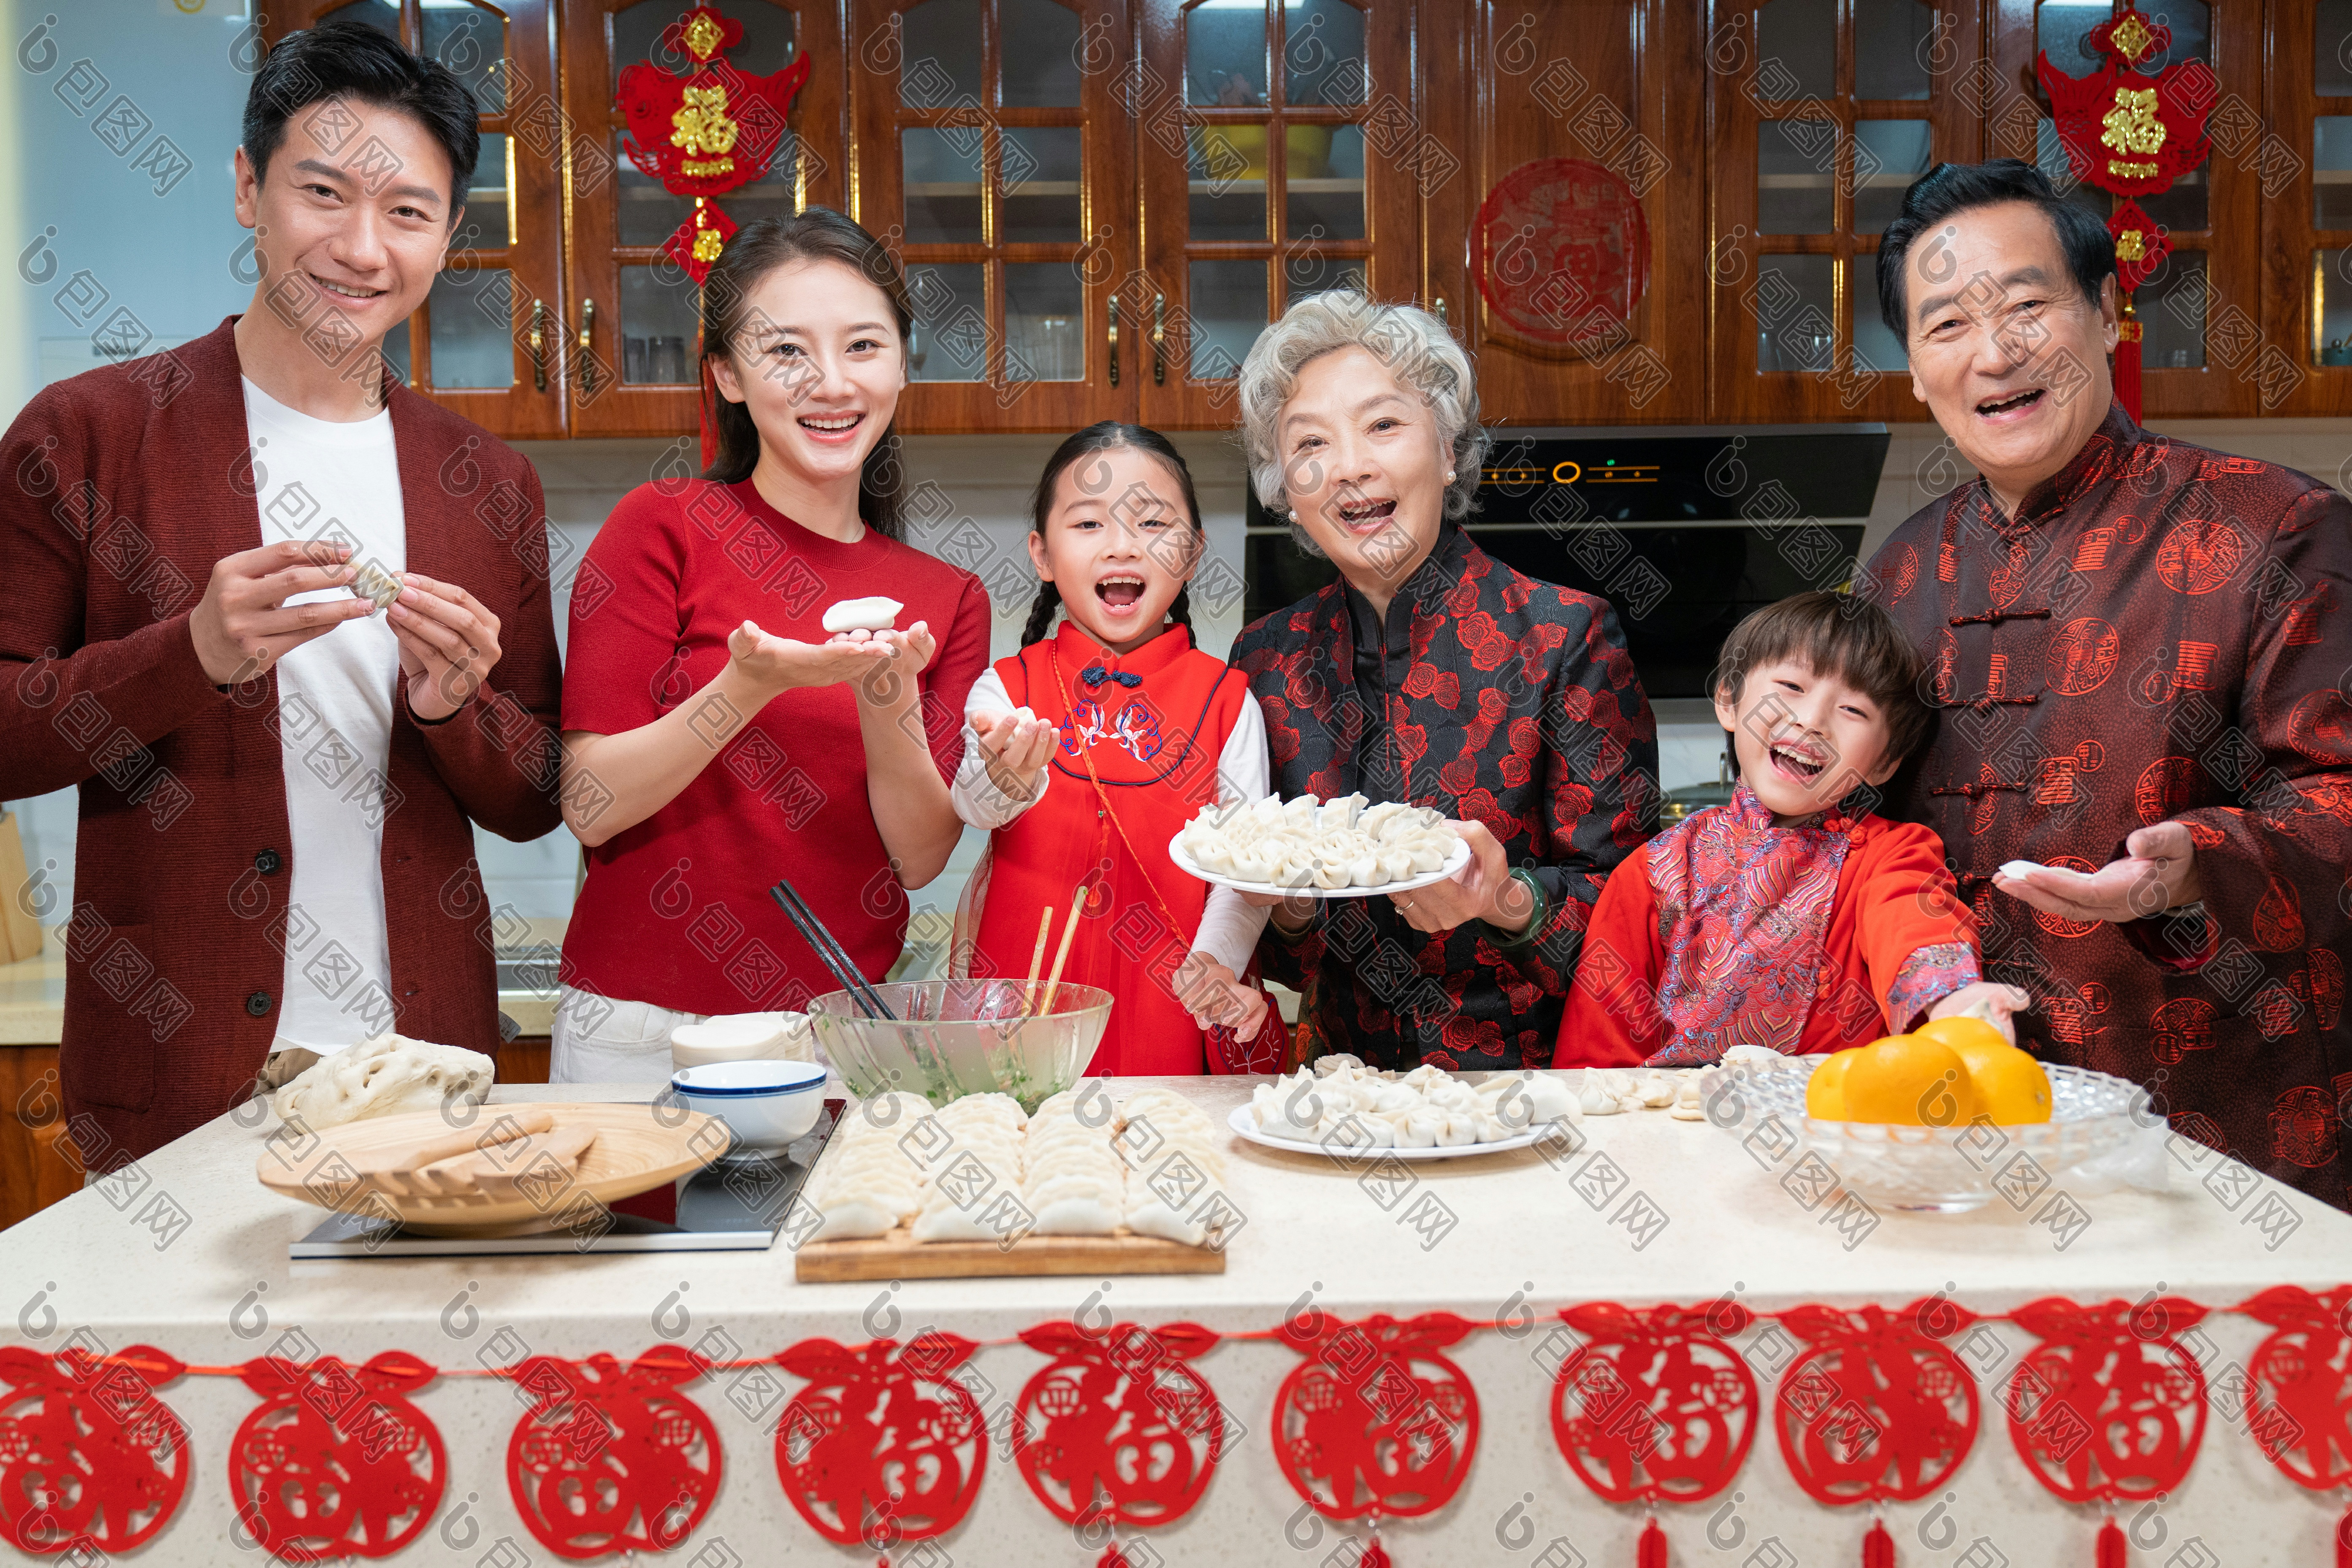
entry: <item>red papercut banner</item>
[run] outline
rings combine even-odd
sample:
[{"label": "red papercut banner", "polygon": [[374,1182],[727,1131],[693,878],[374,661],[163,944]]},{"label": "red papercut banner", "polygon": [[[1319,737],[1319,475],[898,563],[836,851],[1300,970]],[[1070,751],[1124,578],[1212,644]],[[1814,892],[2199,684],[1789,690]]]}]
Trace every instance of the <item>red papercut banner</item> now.
[{"label": "red papercut banner", "polygon": [[1611,1302],[1565,1309],[1560,1317],[1587,1338],[1587,1343],[1564,1363],[1555,1380],[1550,1415],[1555,1440],[1572,1469],[1596,1494],[1612,1502],[1696,1502],[1711,1498],[1728,1486],[1745,1461],[1759,1426],[1759,1394],[1747,1363],[1722,1336],[1742,1332],[1753,1320],[1746,1309],[1727,1301],[1708,1308],[1630,1310]]},{"label": "red papercut banner", "polygon": [[561,1558],[581,1560],[628,1551],[668,1551],[684,1542],[708,1512],[722,1480],[723,1457],[719,1437],[707,1413],[677,1388],[703,1375],[709,1363],[694,1352],[666,1345],[647,1351],[626,1368],[604,1352],[574,1363],[543,1355],[526,1359],[509,1373],[534,1403],[512,1431],[506,1462],[512,1500],[535,1539]]},{"label": "red papercut banner", "polygon": [[152,1391],[182,1375],[184,1364],[162,1351],[142,1345],[102,1359],[74,1347],[52,1355],[20,1347],[0,1348],[0,1538],[26,1553],[52,1554],[74,1551],[95,1562],[140,1546],[163,1530],[184,1494],[191,1465],[187,1430],[178,1417]]},{"label": "red papercut banner", "polygon": [[1135,1529],[1166,1524],[1184,1516],[1202,1497],[1223,1454],[1225,1416],[1213,1389],[1187,1363],[1214,1348],[1219,1336],[1192,1323],[1174,1323],[1155,1330],[1123,1323],[1096,1334],[1062,1321],[1022,1331],[1022,1342],[1054,1359],[1024,1384],[1016,1407],[1017,1464],[1031,1490],[1053,1516],[1066,1524],[1111,1522]]},{"label": "red papercut banner", "polygon": [[2198,1360],[2174,1337],[2202,1320],[2206,1310],[2179,1297],[2086,1306],[2053,1297],[2021,1306],[2010,1317],[2044,1342],[2023,1359],[2010,1384],[2007,1402],[2011,1436],[2021,1459],[2051,1493],[2070,1502],[2146,1500],[2179,1487],[2195,1460],[2205,1427],[2207,1384]]},{"label": "red papercut banner", "polygon": [[2271,1461],[2297,1484],[2317,1491],[2352,1485],[2352,1286],[2339,1287],[2321,1297],[2296,1287],[2282,1286],[2261,1293],[2240,1309],[2274,1330],[2255,1350],[2248,1363],[2247,1415],[2252,1434]]},{"label": "red papercut banner", "polygon": [[2220,97],[2218,81],[2209,65],[2195,59],[2171,64],[2150,77],[2133,68],[2138,60],[2169,48],[2170,30],[2130,9],[2090,32],[2088,43],[2106,59],[2102,68],[2078,79],[2054,68],[2046,53],[2036,56],[2036,76],[2053,105],[2054,127],[2076,176],[2103,190],[2127,196],[2159,192],[2203,162],[2209,153],[2207,117]]},{"label": "red papercut banner", "polygon": [[1280,1337],[1308,1356],[1281,1384],[1270,1425],[1277,1461],[1293,1488],[1317,1512],[1334,1521],[1418,1517],[1443,1508],[1459,1489],[1475,1453],[1480,1418],[1475,1389],[1456,1364],[1440,1352],[1478,1326],[1448,1312],[1433,1312],[1404,1321],[1379,1313],[1351,1325],[1317,1312],[1284,1324]]},{"label": "red papercut banner", "polygon": [[1806,1305],[1778,1315],[1784,1327],[1811,1345],[1782,1375],[1775,1403],[1775,1427],[1781,1452],[1800,1487],[1818,1501],[1832,1505],[1917,1500],[1944,1483],[1964,1460],[1979,1431],[1979,1411],[1975,1381],[1949,1350],[1922,1328],[1931,1322],[1942,1335],[1975,1320],[1945,1301],[1926,1301],[1895,1312],[1874,1306],[1853,1312]]},{"label": "red papercut banner", "polygon": [[446,1451],[436,1426],[404,1396],[435,1381],[438,1370],[406,1352],[386,1352],[356,1368],[331,1355],[304,1363],[272,1356],[243,1363],[241,1378],[264,1402],[245,1416],[230,1445],[229,1479],[238,1522],[268,1553],[291,1561],[312,1561],[339,1556],[387,1557],[421,1535],[439,1506],[446,1483]]},{"label": "red papercut banner", "polygon": [[857,1351],[824,1339],[801,1342],[775,1356],[778,1365],[810,1383],[778,1421],[774,1457],[785,1494],[796,1510],[827,1541],[885,1551],[903,1541],[919,1541],[943,1534],[963,1520],[978,1492],[987,1460],[986,1420],[969,1390],[950,1376],[980,1346],[958,1336],[931,1332],[901,1346],[894,1340],[878,1340]]}]

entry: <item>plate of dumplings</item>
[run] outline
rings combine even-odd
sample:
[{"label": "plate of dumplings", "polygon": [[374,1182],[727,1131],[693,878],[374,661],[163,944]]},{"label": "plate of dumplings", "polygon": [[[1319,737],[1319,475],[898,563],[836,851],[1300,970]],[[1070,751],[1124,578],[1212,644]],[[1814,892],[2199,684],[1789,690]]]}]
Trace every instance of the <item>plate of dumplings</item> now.
[{"label": "plate of dumplings", "polygon": [[1406,1161],[1454,1159],[1531,1147],[1581,1117],[1577,1097],[1566,1079],[1547,1072],[1495,1073],[1476,1086],[1427,1063],[1402,1074],[1374,1072],[1351,1057],[1326,1057],[1308,1068],[1257,1087],[1249,1104],[1234,1109],[1227,1121],[1232,1131],[1247,1141],[1277,1149],[1350,1160],[1391,1154]]},{"label": "plate of dumplings", "polygon": [[1255,802],[1210,805],[1194,817],[1169,844],[1171,858],[1179,868],[1204,882],[1257,894],[1328,898],[1360,897],[1411,890],[1453,878],[1470,861],[1470,847],[1436,808],[1395,802],[1371,803],[1360,794],[1326,800],[1307,795],[1286,801],[1272,795]]}]

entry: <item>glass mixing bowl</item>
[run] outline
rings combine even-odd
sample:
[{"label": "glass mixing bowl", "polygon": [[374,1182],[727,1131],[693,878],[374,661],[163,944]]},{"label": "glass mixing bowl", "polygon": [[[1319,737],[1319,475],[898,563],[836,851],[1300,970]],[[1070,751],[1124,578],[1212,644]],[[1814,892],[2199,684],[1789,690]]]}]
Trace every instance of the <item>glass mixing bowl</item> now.
[{"label": "glass mixing bowl", "polygon": [[873,986],[898,1019],[867,1018],[846,989],[820,995],[808,1004],[807,1014],[820,1044],[851,1091],[863,1099],[893,1089],[920,1093],[937,1108],[964,1095],[994,1091],[1011,1095],[1026,1111],[1076,1082],[1102,1038],[1113,996],[1100,988],[1067,983],[1055,987],[1052,1013],[1031,1015],[1024,1010],[1021,982],[1001,978],[885,983]]}]

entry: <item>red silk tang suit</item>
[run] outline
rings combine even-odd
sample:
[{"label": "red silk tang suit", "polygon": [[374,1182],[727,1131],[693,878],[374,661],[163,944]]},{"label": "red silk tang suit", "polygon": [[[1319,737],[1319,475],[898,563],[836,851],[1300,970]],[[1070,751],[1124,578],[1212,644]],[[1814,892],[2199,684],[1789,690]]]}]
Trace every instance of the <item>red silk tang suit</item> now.
[{"label": "red silk tang suit", "polygon": [[1514,1068],[1550,1064],[1567,992],[1602,876],[1646,840],[1655,823],[1657,750],[1653,715],[1607,601],[1524,576],[1478,549],[1459,526],[1444,524],[1429,555],[1399,588],[1382,620],[1344,579],[1244,629],[1233,651],[1264,711],[1276,792],[1412,802],[1486,826],[1512,865],[1528,869],[1548,902],[1535,927],[1513,940],[1475,918],[1444,933],[1416,931],[1387,896],[1320,900],[1314,925],[1291,941],[1270,921],[1257,948],[1266,975],[1301,991],[1300,1056],[1350,1051],[1375,1068]]},{"label": "red silk tang suit", "polygon": [[[2027,985],[2038,1005],[2020,1019],[2021,1040],[2045,1056],[2145,1083],[2177,1131],[2341,1207],[2348,1203],[2340,1118],[2352,1091],[2352,1047],[2343,1007],[2352,855],[2352,506],[2333,489],[2276,465],[2216,453],[2138,428],[2116,405],[2081,453],[2005,518],[1976,480],[1906,520],[1870,563],[1868,586],[1921,646],[1940,711],[1934,741],[1894,784],[1902,812],[1938,831],[1979,924],[1988,976]],[[1992,891],[1988,878],[2013,858],[2090,870],[2117,857],[2133,829],[2168,819],[2187,825],[2194,842],[2204,910],[2115,924],[2070,921]],[[2225,1204],[2245,1203],[2245,1177],[2183,1143],[2175,1157]]]},{"label": "red silk tang suit", "polygon": [[1744,782],[1728,805],[1703,809],[1661,834],[1611,874],[1591,918],[1553,1065],[1689,1067],[1717,1061],[1730,1046],[1755,1045],[1789,1054],[1820,1054],[1859,1046],[1924,1021],[1933,1003],[1979,977],[1972,920],[1958,900],[1936,837],[1919,826],[1833,810],[1801,824],[1781,826]]},{"label": "red silk tang suit", "polygon": [[1060,726],[1061,742],[1049,764],[1055,780],[1036,804],[992,835],[984,892],[969,972],[975,976],[1025,975],[1043,909],[1055,911],[1045,964],[1049,971],[1076,888],[1087,886],[1087,908],[1062,973],[1062,981],[1102,987],[1115,997],[1107,1028],[1087,1073],[1127,1076],[1201,1074],[1207,1063],[1207,1036],[1173,993],[1171,977],[1184,961],[1201,921],[1209,885],[1175,868],[1167,846],[1191,818],[1217,799],[1219,755],[1249,690],[1242,675],[1192,647],[1188,632],[1177,626],[1123,658],[1105,650],[1076,626],[1066,620],[1054,636],[993,665],[1012,701]]}]

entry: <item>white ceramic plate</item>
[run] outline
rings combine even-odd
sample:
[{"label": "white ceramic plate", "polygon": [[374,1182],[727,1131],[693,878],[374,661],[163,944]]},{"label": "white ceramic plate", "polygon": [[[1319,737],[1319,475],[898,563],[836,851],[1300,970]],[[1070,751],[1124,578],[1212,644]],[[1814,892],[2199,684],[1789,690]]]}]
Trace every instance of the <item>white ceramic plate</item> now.
[{"label": "white ceramic plate", "polygon": [[1298,1141],[1269,1134],[1258,1128],[1248,1105],[1237,1107],[1229,1114],[1228,1128],[1244,1140],[1271,1148],[1337,1160],[1359,1160],[1389,1154],[1407,1162],[1449,1160],[1529,1148],[1540,1141],[1551,1124],[1543,1123],[1507,1140],[1454,1147],[1381,1148],[1336,1153],[1318,1142]]},{"label": "white ceramic plate", "polygon": [[1374,886],[1325,889],[1315,887],[1295,888],[1272,883],[1245,881],[1209,872],[1197,867],[1181,845],[1181,834],[1169,843],[1169,852],[1175,866],[1187,874],[1210,884],[1252,893],[1287,897],[1301,894],[1313,898],[1327,899],[1380,896],[1415,889],[1451,879],[1466,866],[1471,856],[1467,842],[1457,837],[1444,865],[1435,871],[1407,879]]}]

